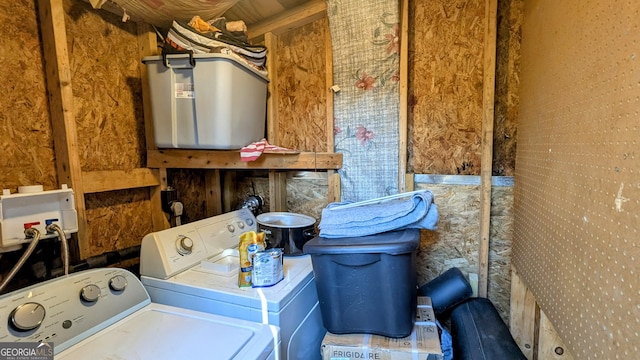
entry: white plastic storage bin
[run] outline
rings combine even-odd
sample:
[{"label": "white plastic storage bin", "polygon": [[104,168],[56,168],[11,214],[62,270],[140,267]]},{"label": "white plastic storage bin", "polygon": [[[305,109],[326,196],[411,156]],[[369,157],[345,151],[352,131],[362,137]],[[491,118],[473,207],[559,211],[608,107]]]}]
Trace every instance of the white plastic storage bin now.
[{"label": "white plastic storage bin", "polygon": [[268,78],[259,72],[225,54],[169,54],[163,60],[163,56],[153,56],[142,58],[148,70],[156,145],[161,148],[221,149],[238,149],[263,138],[265,133],[267,88]]}]

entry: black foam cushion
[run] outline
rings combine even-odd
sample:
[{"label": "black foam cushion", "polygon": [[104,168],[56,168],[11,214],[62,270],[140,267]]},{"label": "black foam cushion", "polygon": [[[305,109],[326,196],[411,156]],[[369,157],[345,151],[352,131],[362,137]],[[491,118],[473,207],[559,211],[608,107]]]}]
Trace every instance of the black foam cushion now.
[{"label": "black foam cushion", "polygon": [[511,335],[509,330],[490,300],[483,298],[472,298],[455,307],[451,313],[451,330],[453,341],[453,353],[454,359],[469,360],[527,360]]},{"label": "black foam cushion", "polygon": [[462,272],[456,267],[449,269],[437,277],[426,284],[420,287],[419,291],[422,295],[430,297],[435,314],[439,315],[451,309],[458,304],[468,299],[472,296],[472,288]]}]

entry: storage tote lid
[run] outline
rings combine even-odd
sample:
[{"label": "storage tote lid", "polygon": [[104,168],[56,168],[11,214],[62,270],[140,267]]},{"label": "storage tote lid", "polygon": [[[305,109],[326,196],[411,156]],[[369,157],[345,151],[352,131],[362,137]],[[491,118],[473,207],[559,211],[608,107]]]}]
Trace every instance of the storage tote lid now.
[{"label": "storage tote lid", "polygon": [[231,55],[216,53],[199,54],[177,53],[175,54],[155,55],[143,57],[142,61],[144,64],[151,63],[158,63],[163,64],[168,67],[183,68],[192,68],[196,66],[200,63],[213,62],[218,62],[222,61],[231,63],[238,68],[248,72],[259,78],[266,83],[270,82],[267,76],[244,62]]},{"label": "storage tote lid", "polygon": [[304,253],[309,254],[351,254],[374,253],[383,253],[393,255],[397,255],[412,252],[418,248],[420,241],[420,233],[419,229],[405,229],[403,230],[393,231],[372,235],[359,237],[339,238],[332,238],[316,237],[306,243],[303,249]]}]

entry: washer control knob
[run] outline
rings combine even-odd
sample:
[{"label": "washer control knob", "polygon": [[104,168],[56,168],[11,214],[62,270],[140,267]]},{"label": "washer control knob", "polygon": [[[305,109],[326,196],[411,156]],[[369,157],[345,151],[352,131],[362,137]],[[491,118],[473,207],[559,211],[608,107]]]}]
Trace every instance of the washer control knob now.
[{"label": "washer control knob", "polygon": [[10,322],[18,331],[27,331],[35,329],[40,326],[45,317],[46,312],[44,307],[41,304],[33,302],[29,302],[18,306],[10,313]]},{"label": "washer control knob", "polygon": [[250,226],[251,226],[255,223],[254,222],[251,218],[247,218],[249,219],[246,219],[246,223]]},{"label": "washer control knob", "polygon": [[80,293],[81,299],[87,302],[91,302],[92,303],[98,301],[99,298],[101,294],[101,290],[98,286],[94,284],[90,284],[90,285],[85,286],[82,288]]},{"label": "washer control knob", "polygon": [[187,255],[192,253],[193,248],[194,244],[192,239],[186,236],[180,236],[176,241],[176,246],[177,252],[181,255]]},{"label": "washer control knob", "polygon": [[245,225],[242,221],[238,221],[237,224],[238,228],[242,230],[243,228],[244,230]]},{"label": "washer control knob", "polygon": [[116,275],[109,280],[109,287],[113,290],[119,292],[124,290],[128,284],[126,278],[122,275]]},{"label": "washer control knob", "polygon": [[235,232],[235,228],[232,224],[228,224],[227,226],[227,230],[232,233]]}]

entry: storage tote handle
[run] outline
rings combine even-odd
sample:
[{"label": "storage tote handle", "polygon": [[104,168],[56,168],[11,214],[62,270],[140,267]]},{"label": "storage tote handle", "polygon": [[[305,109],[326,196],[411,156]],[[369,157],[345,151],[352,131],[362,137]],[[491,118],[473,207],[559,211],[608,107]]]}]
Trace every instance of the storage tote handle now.
[{"label": "storage tote handle", "polygon": [[190,68],[194,68],[196,65],[195,60],[193,57],[193,53],[191,52],[179,54],[172,54],[164,53],[163,51],[162,55],[163,63],[165,67],[170,68],[189,68],[189,66],[177,66],[173,65],[170,63],[167,55],[172,55],[172,58],[178,59],[182,59],[186,56],[175,56],[178,55],[188,55],[189,60]]},{"label": "storage tote handle", "polygon": [[353,267],[370,265],[380,261],[381,257],[380,254],[373,253],[375,254],[346,254],[335,256],[332,261],[340,265],[349,266]]}]

